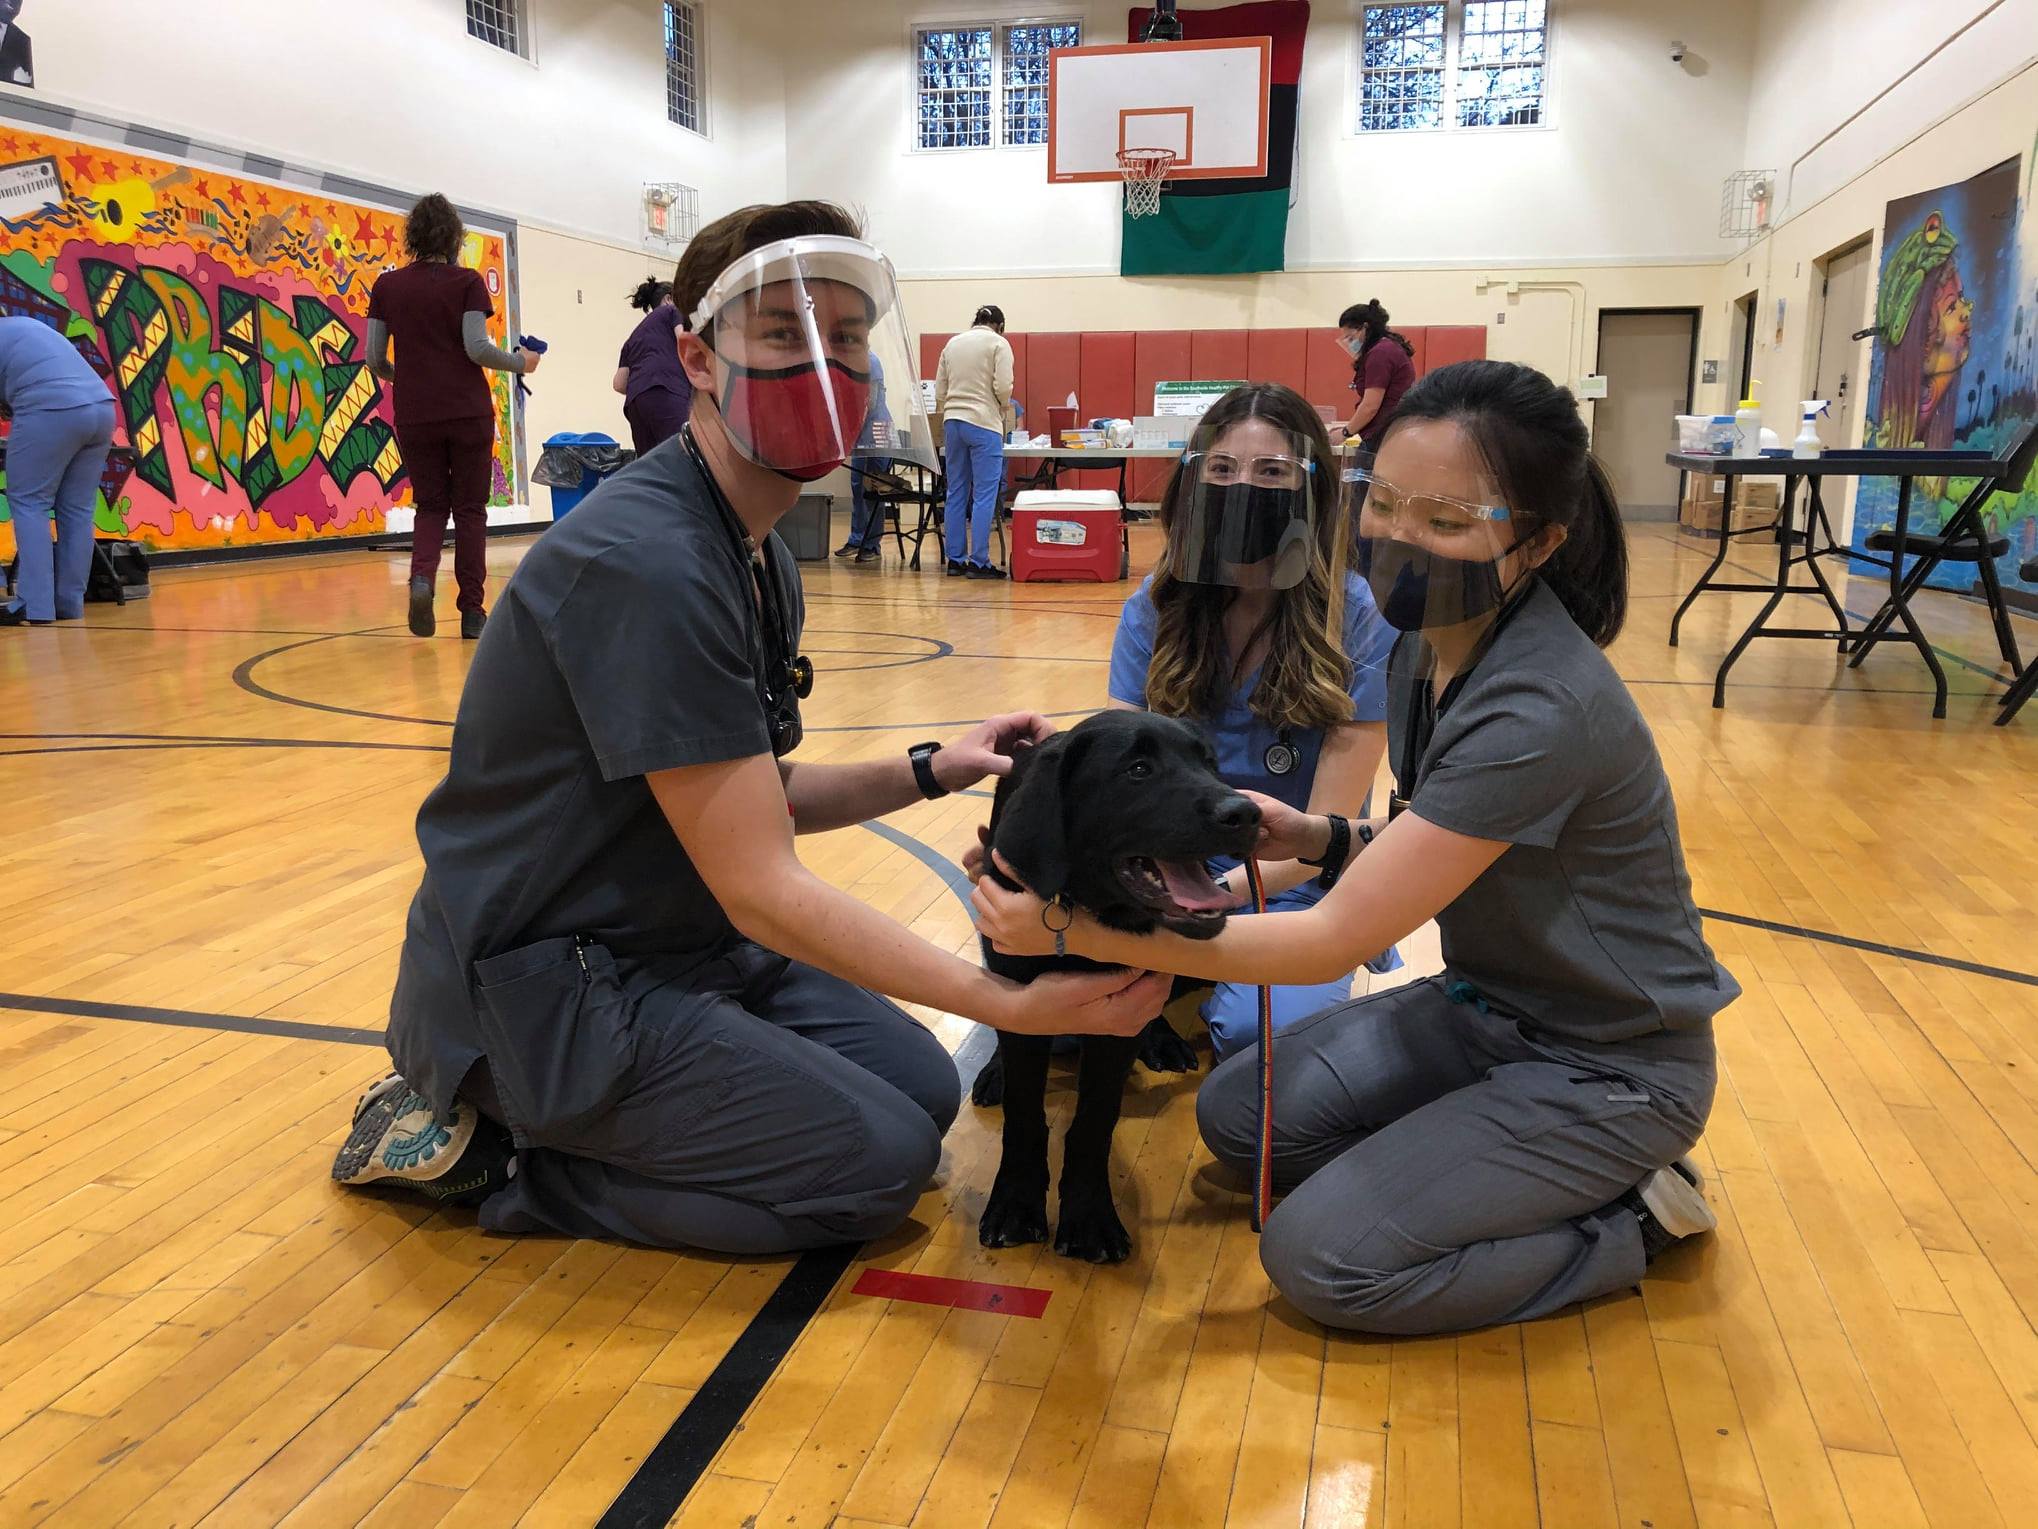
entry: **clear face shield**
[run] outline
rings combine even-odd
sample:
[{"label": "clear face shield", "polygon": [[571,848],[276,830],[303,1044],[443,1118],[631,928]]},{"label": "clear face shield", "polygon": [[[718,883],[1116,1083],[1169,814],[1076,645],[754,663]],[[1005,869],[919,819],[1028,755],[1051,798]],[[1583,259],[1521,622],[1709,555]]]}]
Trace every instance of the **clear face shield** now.
[{"label": "clear face shield", "polygon": [[715,356],[716,402],[733,443],[750,461],[798,481],[814,481],[853,458],[907,459],[935,466],[934,439],[921,403],[916,360],[891,263],[864,241],[835,236],[809,236],[780,241],[744,255],[720,275],[691,316],[693,331],[701,335]]},{"label": "clear face shield", "polygon": [[1501,561],[1525,539],[1507,507],[1408,490],[1378,476],[1370,466],[1347,465],[1341,470],[1347,506],[1355,528],[1356,570],[1366,579],[1384,620],[1403,632],[1458,626],[1496,611],[1512,591],[1502,583]]},{"label": "clear face shield", "polygon": [[1285,591],[1303,582],[1314,554],[1317,468],[1306,442],[1262,419],[1248,418],[1225,430],[1208,448],[1184,454],[1168,529],[1171,565],[1177,578],[1189,583]]}]

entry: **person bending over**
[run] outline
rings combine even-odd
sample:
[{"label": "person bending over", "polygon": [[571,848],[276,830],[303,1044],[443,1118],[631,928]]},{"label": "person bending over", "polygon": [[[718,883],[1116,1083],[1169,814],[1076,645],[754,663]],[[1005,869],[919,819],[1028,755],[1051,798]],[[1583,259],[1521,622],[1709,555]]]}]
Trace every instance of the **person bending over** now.
[{"label": "person bending over", "polygon": [[[700,232],[679,262],[673,296],[694,327],[675,341],[697,396],[688,428],[609,480],[534,544],[505,588],[461,695],[447,774],[417,816],[425,874],[409,911],[387,1037],[398,1072],[367,1091],[332,1170],[336,1179],[478,1205],[481,1225],[760,1255],[880,1235],[901,1223],[934,1170],[960,1095],[953,1062],[931,1033],[874,990],[1017,1030],[1135,1033],[1165,995],[1165,979],[1114,972],[1070,974],[1019,987],[935,947],[804,868],[794,835],[853,825],[1008,770],[1011,749],[1050,730],[1032,713],[993,718],[955,740],[853,765],[794,763],[811,666],[798,653],[804,605],[794,564],[772,529],[806,484],[841,465],[866,417],[871,355],[882,350],[892,379],[913,377],[892,268],[840,207],[798,202],[741,209]],[[931,456],[931,434],[909,383],[891,401],[911,447]]]},{"label": "person bending over", "polygon": [[[1435,1333],[1527,1320],[1637,1283],[1649,1258],[1715,1224],[1686,1154],[1701,1135],[1716,1083],[1713,1019],[1740,991],[1703,940],[1665,773],[1647,724],[1601,649],[1621,630],[1628,569],[1618,509],[1570,394],[1527,367],[1484,360],[1439,369],[1410,390],[1371,470],[1355,467],[1360,561],[1385,619],[1404,632],[1389,667],[1389,756],[1399,788],[1390,822],[1351,826],[1263,797],[1262,859],[1350,861],[1321,904],[1280,918],[1235,920],[1208,942],[1114,934],[1079,916],[1064,939],[1084,956],[1244,984],[1320,982],[1435,917],[1446,963],[1443,975],[1325,1011],[1280,1036],[1273,1057],[1275,1178],[1287,1194],[1266,1224],[1261,1259],[1281,1294],[1326,1325],[1389,1334]],[[1197,1096],[1203,1140],[1223,1163],[1249,1174],[1257,1158],[1257,1046],[1220,1065]],[[983,928],[998,947],[1029,955],[1052,947],[1039,900],[980,879],[974,897]]]},{"label": "person bending over", "polygon": [[671,283],[647,277],[631,294],[631,306],[644,314],[622,346],[612,384],[614,391],[624,396],[624,412],[635,452],[641,457],[678,432],[687,420],[694,395],[679,359],[675,337],[687,324],[671,300]]}]

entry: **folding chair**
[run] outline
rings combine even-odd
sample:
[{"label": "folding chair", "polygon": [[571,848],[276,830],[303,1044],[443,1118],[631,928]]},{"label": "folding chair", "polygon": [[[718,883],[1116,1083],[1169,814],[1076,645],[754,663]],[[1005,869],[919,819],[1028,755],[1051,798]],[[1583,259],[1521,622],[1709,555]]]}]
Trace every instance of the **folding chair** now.
[{"label": "folding chair", "polygon": [[2038,420],[2021,427],[2000,467],[1978,481],[1936,535],[1911,532],[1901,526],[1869,535],[1866,549],[1901,559],[1908,556],[1917,558],[1891,597],[1852,642],[1849,667],[1857,667],[1877,643],[1893,635],[1890,630],[1906,604],[1942,562],[1973,563],[1989,610],[2001,655],[2019,685],[2025,674],[1995,563],[2009,551],[2008,537],[1990,533],[1983,513],[1987,503],[1998,491],[2016,495],[2038,459]]}]

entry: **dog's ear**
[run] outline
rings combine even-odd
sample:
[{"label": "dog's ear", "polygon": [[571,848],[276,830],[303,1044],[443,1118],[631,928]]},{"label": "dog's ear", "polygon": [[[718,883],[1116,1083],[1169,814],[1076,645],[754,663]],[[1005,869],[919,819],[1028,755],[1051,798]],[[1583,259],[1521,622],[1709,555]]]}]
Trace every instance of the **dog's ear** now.
[{"label": "dog's ear", "polygon": [[992,844],[1033,892],[1048,900],[1065,891],[1071,872],[1071,849],[1068,837],[1067,789],[1075,762],[1086,752],[1086,741],[1064,731],[1016,755],[1012,772],[999,783],[991,823]]}]

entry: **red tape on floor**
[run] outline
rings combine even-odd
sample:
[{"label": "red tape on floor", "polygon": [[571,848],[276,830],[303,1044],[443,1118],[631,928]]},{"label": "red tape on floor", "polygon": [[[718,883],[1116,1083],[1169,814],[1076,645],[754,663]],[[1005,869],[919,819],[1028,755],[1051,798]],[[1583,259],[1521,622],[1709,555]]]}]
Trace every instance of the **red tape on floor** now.
[{"label": "red tape on floor", "polygon": [[1036,1319],[1042,1315],[1053,1292],[1041,1289],[867,1268],[850,1291],[855,1294]]}]

